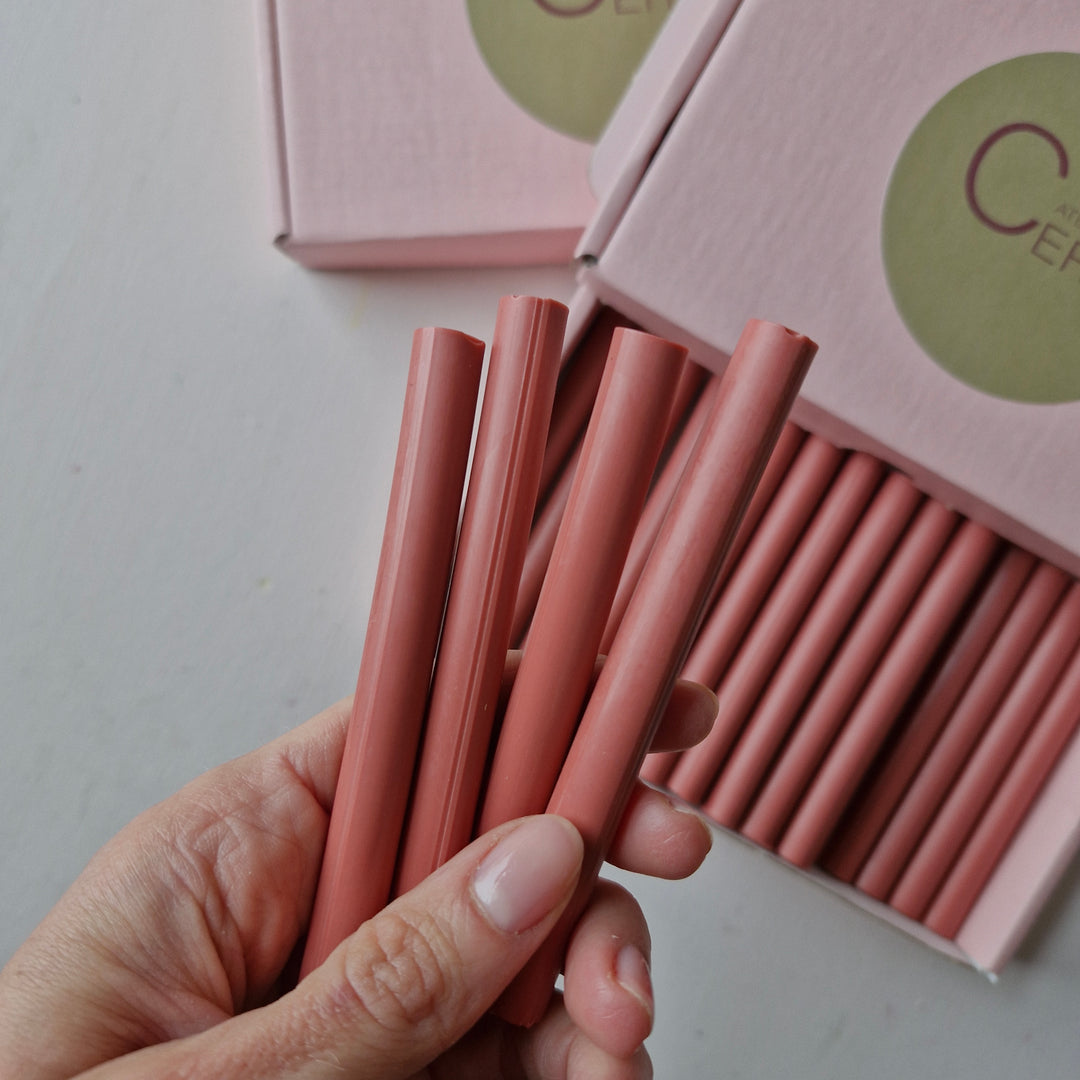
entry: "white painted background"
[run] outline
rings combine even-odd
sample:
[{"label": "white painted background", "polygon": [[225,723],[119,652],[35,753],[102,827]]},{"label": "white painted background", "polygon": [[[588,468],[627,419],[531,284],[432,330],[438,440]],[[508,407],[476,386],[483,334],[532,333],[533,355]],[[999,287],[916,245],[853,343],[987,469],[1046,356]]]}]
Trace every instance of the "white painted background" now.
[{"label": "white painted background", "polygon": [[[292,264],[270,246],[251,5],[247,0],[6,0],[0,7],[0,963],[5,960],[99,845],[132,816],[204,769],[267,740],[353,688],[378,552],[411,333],[418,324],[443,323],[486,337],[498,295],[515,290],[569,297],[571,278],[563,269],[315,275]],[[1080,872],[1070,872],[1022,951],[997,987],[889,930],[744,846],[721,837],[704,870],[689,884],[633,882],[653,925],[659,1021],[651,1046],[659,1077],[909,1080],[910,1076],[1062,1080],[1080,1069]]]}]

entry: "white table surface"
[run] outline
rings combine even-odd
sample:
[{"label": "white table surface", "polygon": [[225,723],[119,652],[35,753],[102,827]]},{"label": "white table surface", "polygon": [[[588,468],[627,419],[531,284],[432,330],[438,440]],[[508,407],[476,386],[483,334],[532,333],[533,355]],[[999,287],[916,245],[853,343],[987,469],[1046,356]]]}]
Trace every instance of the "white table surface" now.
[{"label": "white table surface", "polygon": [[[517,290],[568,298],[573,284],[567,270],[312,274],[270,247],[252,7],[248,0],[8,0],[0,9],[0,804],[0,962],[5,960],[102,842],[135,814],[206,768],[264,742],[353,688],[378,553],[411,333],[418,324],[441,323],[486,336],[499,295]],[[721,836],[704,869],[688,884],[628,880],[651,917],[659,1015],[651,1046],[658,1076],[839,1080],[979,1077],[1060,1080],[1080,1073],[1080,871],[1071,871],[997,986],[889,929],[737,841]]]}]

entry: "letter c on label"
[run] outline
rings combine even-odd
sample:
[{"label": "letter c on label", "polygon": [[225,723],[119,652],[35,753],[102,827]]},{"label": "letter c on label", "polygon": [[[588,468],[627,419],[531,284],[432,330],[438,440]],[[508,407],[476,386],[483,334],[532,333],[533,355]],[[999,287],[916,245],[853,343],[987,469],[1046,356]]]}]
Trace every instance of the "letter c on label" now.
[{"label": "letter c on label", "polygon": [[975,185],[978,171],[986,155],[997,142],[1009,135],[1022,132],[1034,134],[1048,141],[1057,154],[1059,176],[1063,178],[1068,175],[1068,156],[1062,142],[1044,127],[1031,123],[1019,122],[1006,125],[996,130],[986,137],[976,150],[968,167],[965,179],[965,193],[970,210],[980,222],[994,231],[1008,235],[1016,235],[1029,231],[1037,226],[1038,220],[1033,218],[1018,225],[1008,225],[991,218],[979,205],[975,190]]}]

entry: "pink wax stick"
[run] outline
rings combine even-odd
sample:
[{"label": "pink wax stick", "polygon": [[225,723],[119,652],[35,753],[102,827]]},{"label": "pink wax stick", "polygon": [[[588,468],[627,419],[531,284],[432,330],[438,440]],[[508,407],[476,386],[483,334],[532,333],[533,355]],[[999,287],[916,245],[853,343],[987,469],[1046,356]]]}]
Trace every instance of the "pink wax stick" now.
[{"label": "pink wax stick", "polygon": [[737,565],[732,569],[725,587],[706,619],[688,655],[683,677],[716,688],[749,626],[845,458],[844,452],[817,436],[810,436],[803,444]]},{"label": "pink wax stick", "polygon": [[714,378],[709,371],[688,357],[684,363],[674,395],[669,418],[663,441],[659,460],[662,465],[667,452],[672,449],[681,431],[693,413],[694,408],[706,385]]},{"label": "pink wax stick", "polygon": [[757,704],[706,803],[707,812],[719,823],[733,829],[738,826],[816,682],[919,504],[922,496],[904,476],[893,472],[885,480],[842,553]]},{"label": "pink wax stick", "polygon": [[[707,612],[715,597],[725,584],[732,570],[736,566],[794,459],[805,438],[805,433],[789,421],[784,427],[740,525],[706,605]],[[666,782],[683,751],[668,751],[649,755],[642,767],[641,777],[651,783],[662,784]],[[662,521],[663,514],[659,514],[642,557],[642,566]],[[605,633],[605,642],[610,642],[618,623],[610,621]],[[670,501],[670,492],[659,506],[665,514]],[[654,494],[659,494],[659,483],[646,506],[646,514],[652,507]],[[626,573],[620,585],[620,594],[625,589]],[[674,481],[681,475],[684,458]],[[635,585],[640,571],[632,577]],[[632,589],[625,593],[626,602]],[[688,456],[692,445],[685,450]],[[618,613],[620,619],[625,606]]]},{"label": "pink wax stick", "polygon": [[889,897],[890,906],[913,919],[922,919],[1023,741],[1033,721],[1045,703],[1080,640],[1080,582],[1070,586],[1007,695],[933,821]]},{"label": "pink wax stick", "polygon": [[817,860],[839,818],[851,800],[901,710],[932,661],[935,654],[999,550],[999,537],[984,526],[967,520],[958,530],[926,583],[836,739],[796,811],[777,849],[781,856],[796,865],[809,866]]},{"label": "pink wax stick", "polygon": [[423,329],[414,335],[401,429],[377,575],[354,699],[301,971],[302,976],[321,964],[335,947],[388,901],[450,574],[484,352],[484,343],[449,329]]},{"label": "pink wax stick", "polygon": [[[742,634],[742,622],[750,623],[756,612],[751,610],[749,620],[741,613],[732,613],[732,633],[739,636],[737,655],[716,689],[720,704],[717,719],[706,740],[685,752],[670,776],[672,790],[688,801],[700,803],[794,632],[877,487],[884,467],[868,454],[851,455],[830,487],[748,634]],[[706,623],[707,630],[723,612],[726,599],[740,587],[742,571],[758,548],[759,538],[768,537],[768,526],[775,521],[770,509],[750,545],[745,562],[740,565]],[[808,440],[803,451],[815,449],[816,440]],[[796,478],[801,455],[788,476]],[[774,506],[780,505],[786,486],[779,493]],[[695,671],[689,659],[685,671]]]},{"label": "pink wax stick", "polygon": [[774,847],[824,756],[956,526],[958,516],[939,503],[930,500],[922,506],[834,658],[741,828],[744,834],[763,846]]},{"label": "pink wax stick", "polygon": [[1053,768],[1080,723],[1080,651],[1073,655],[1069,665],[1027,737],[1021,750],[979,821],[952,870],[935,898],[925,919],[928,928],[950,939],[956,935]]},{"label": "pink wax stick", "polygon": [[601,309],[578,345],[566,359],[558,379],[538,487],[537,505],[542,507],[565,466],[574,447],[582,437],[596,398],[614,330],[627,322],[616,311],[606,307]]},{"label": "pink wax stick", "polygon": [[571,454],[538,513],[531,529],[512,619],[510,641],[514,648],[523,648],[527,631],[534,614],[569,497],[580,457],[582,444],[580,441]]},{"label": "pink wax stick", "polygon": [[550,997],[569,932],[583,910],[634,785],[640,765],[702,617],[705,602],[757,482],[765,466],[816,347],[808,339],[776,325],[755,320],[748,323],[724,375],[714,411],[695,450],[590,699],[547,809],[574,822],[585,840],[587,854],[575,894],[555,929],[498,1003],[498,1014],[517,1023],[532,1024],[540,1018]]},{"label": "pink wax stick", "polygon": [[469,841],[475,818],[502,671],[505,663],[515,596],[524,559],[559,363],[567,309],[555,301],[510,295],[500,301],[457,552],[429,700],[425,731],[399,861],[395,888],[399,894],[414,886]]},{"label": "pink wax stick", "polygon": [[929,683],[902,720],[903,730],[865,791],[851,806],[835,838],[831,840],[822,864],[835,878],[849,882],[853,881],[945,725],[952,710],[971,681],[1019,595],[1035,564],[1033,555],[1014,546],[1006,552],[966,618],[960,631],[946,650]]},{"label": "pink wax stick", "polygon": [[915,775],[855,879],[856,888],[878,899],[886,899],[944,799],[1028,656],[1067,585],[1067,576],[1056,568],[1041,562],[1031,575],[979,668],[946,720],[944,728]]},{"label": "pink wax stick", "polygon": [[600,640],[630,542],[667,431],[672,402],[687,352],[684,348],[639,331],[616,330],[597,401],[586,434],[581,457],[519,669],[496,744],[478,827],[482,833],[514,817],[543,812],[551,795],[592,681]]},{"label": "pink wax stick", "polygon": [[601,641],[600,652],[607,653],[653,546],[685,467],[719,392],[720,379],[714,376],[705,385],[660,470],[648,495],[631,543]]}]

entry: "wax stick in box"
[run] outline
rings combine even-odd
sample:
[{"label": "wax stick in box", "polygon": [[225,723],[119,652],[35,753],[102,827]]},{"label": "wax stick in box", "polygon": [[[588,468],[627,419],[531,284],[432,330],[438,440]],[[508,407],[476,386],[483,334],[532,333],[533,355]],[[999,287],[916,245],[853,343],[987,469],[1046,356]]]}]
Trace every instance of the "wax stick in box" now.
[{"label": "wax stick in box", "polygon": [[1077,651],[1051,696],[949,875],[934,900],[925,920],[930,929],[948,938],[955,937],[1039,792],[1080,723],[1080,655]]},{"label": "wax stick in box", "polygon": [[586,856],[578,886],[558,925],[496,1005],[497,1013],[520,1025],[536,1023],[548,1003],[571,928],[584,909],[635,782],[642,761],[701,619],[711,589],[817,346],[807,339],[775,324],[754,320],[746,326],[725,373],[714,411],[695,450],[589,701],[547,809],[572,821],[585,839]]},{"label": "wax stick in box", "polygon": [[850,801],[903,706],[914,690],[999,548],[999,540],[993,532],[978,523],[967,521],[960,527],[930,577],[830,749],[794,815],[777,849],[780,855],[791,862],[805,867],[816,861],[839,818]]},{"label": "wax stick in box", "polygon": [[414,335],[404,407],[386,524],[358,679],[301,973],[319,966],[335,946],[388,901],[450,575],[485,344],[453,330],[423,328]]},{"label": "wax stick in box", "polygon": [[963,627],[949,644],[927,687],[912,705],[906,706],[902,733],[866,787],[845,814],[845,820],[830,843],[822,864],[832,875],[843,881],[853,881],[945,724],[949,715],[972,679],[1031,573],[1035,560],[1029,553],[1013,546],[1004,555],[964,621]]},{"label": "wax stick in box", "polygon": [[885,651],[957,524],[957,514],[934,500],[922,506],[843,641],[759,793],[740,830],[759,845],[771,848],[776,844],[826,752]]},{"label": "wax stick in box", "polygon": [[948,792],[1038,640],[1042,630],[1068,584],[1067,574],[1046,562],[1037,565],[972,680],[948,716],[937,740],[919,767],[859,871],[854,883],[860,890],[878,899],[886,899]]},{"label": "wax stick in box", "polygon": [[731,828],[738,827],[790,732],[802,708],[862,604],[922,499],[916,488],[899,472],[889,474],[867,509],[779,663],[713,787],[703,809],[718,823]]},{"label": "wax stick in box", "polygon": [[1080,642],[1080,583],[1074,583],[1063,597],[1026,662],[935,817],[889,897],[890,906],[913,918],[922,919],[1031,727]]},{"label": "wax stick in box", "polygon": [[418,765],[395,884],[398,894],[412,888],[469,841],[476,814],[502,672],[505,664],[513,609],[537,495],[539,476],[559,366],[567,309],[555,301],[510,295],[499,303],[471,472]]},{"label": "wax stick in box", "polygon": [[674,395],[686,358],[685,348],[638,331],[618,329],[613,336],[610,354],[524,652],[497,741],[479,824],[481,833],[517,816],[544,812],[586,698],[610,605],[664,440]]},{"label": "wax stick in box", "polygon": [[[687,658],[682,677],[717,688],[766,597],[845,458],[844,452],[817,436],[809,436],[803,444],[738,564],[733,568],[724,589],[709,612]],[[726,751],[738,730],[730,726],[731,717],[722,714],[710,734],[707,747],[699,745],[683,753],[668,779],[670,789],[687,801],[697,803],[704,797],[720,763],[713,752]]]},{"label": "wax stick in box", "polygon": [[[742,638],[737,654],[715,689],[720,703],[717,720],[705,741],[685,752],[671,779],[672,790],[695,803],[703,800],[787,646],[880,482],[884,466],[871,456],[859,453],[849,456],[796,547],[760,613]],[[689,661],[683,675],[692,678]]]}]

